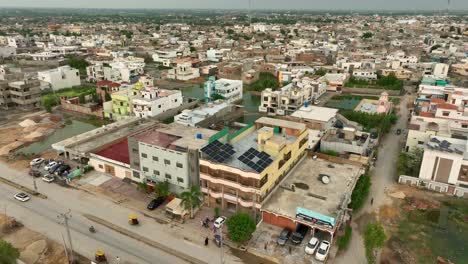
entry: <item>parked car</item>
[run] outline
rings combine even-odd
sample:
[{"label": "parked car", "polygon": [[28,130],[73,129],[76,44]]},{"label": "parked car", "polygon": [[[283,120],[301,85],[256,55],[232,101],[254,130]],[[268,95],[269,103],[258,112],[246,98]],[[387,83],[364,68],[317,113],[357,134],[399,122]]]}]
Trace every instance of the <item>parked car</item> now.
[{"label": "parked car", "polygon": [[319,245],[319,241],[316,237],[312,237],[309,242],[305,248],[305,252],[308,254],[312,255],[314,254],[316,250]]},{"label": "parked car", "polygon": [[55,179],[55,177],[53,175],[47,174],[43,176],[42,179],[44,181],[48,183],[50,183],[54,181]]},{"label": "parked car", "polygon": [[71,169],[71,167],[70,166],[66,164],[62,164],[54,173],[55,173],[55,175],[61,176],[65,174],[69,174],[68,173]]},{"label": "parked car", "polygon": [[55,173],[55,172],[58,168],[62,166],[62,164],[58,163],[54,165],[47,171],[51,174]]},{"label": "parked car", "polygon": [[30,170],[29,173],[29,175],[35,177],[39,177],[41,176],[41,172],[36,170]]},{"label": "parked car", "polygon": [[44,170],[49,171],[49,169],[50,169],[57,164],[59,163],[55,161],[52,161],[50,162],[44,166]]},{"label": "parked car", "polygon": [[295,244],[301,244],[302,241],[306,235],[308,230],[308,227],[304,225],[300,224],[299,224],[296,229],[296,231],[292,234],[291,239],[291,241]]},{"label": "parked car", "polygon": [[214,222],[214,226],[217,228],[221,228],[222,224],[223,225],[227,218],[225,216],[221,216],[217,218]]},{"label": "parked car", "polygon": [[283,246],[284,246],[289,239],[291,235],[291,230],[284,228],[281,232],[277,239],[277,244]]},{"label": "parked car", "polygon": [[29,199],[30,201],[30,196],[28,194],[24,193],[20,192],[22,193],[18,193],[14,195],[14,198],[19,201],[24,202],[28,201]]},{"label": "parked car", "polygon": [[320,104],[320,99],[319,101],[318,99],[314,101],[315,106],[316,105]]},{"label": "parked car", "polygon": [[151,202],[147,205],[147,209],[149,210],[153,210],[157,208],[162,204],[163,204],[166,199],[166,197],[162,196],[161,196],[157,198],[150,201]]},{"label": "parked car", "polygon": [[315,256],[315,259],[321,261],[325,261],[329,252],[330,246],[330,242],[329,242],[325,240],[323,241],[322,241],[319,247]]},{"label": "parked car", "polygon": [[30,163],[30,166],[36,166],[41,164],[45,161],[44,160],[43,158],[35,158],[37,159],[33,159]]}]

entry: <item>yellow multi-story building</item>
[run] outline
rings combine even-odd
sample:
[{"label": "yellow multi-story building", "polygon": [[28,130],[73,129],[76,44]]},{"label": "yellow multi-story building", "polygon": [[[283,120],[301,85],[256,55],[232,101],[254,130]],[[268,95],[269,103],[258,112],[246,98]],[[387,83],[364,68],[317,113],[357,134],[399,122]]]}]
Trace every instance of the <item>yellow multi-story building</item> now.
[{"label": "yellow multi-story building", "polygon": [[124,118],[133,114],[133,110],[132,99],[137,96],[144,87],[142,83],[139,82],[132,85],[126,85],[129,87],[121,87],[120,90],[111,94],[111,101],[104,105],[104,117],[114,120],[120,120]]},{"label": "yellow multi-story building", "polygon": [[261,207],[263,202],[271,192],[295,165],[306,153],[308,138],[308,131],[305,124],[284,120],[262,117],[253,124],[242,129],[230,135],[225,136],[211,143],[201,150],[200,167],[200,176],[202,191],[206,195],[209,205],[224,210],[249,212],[256,214]]}]

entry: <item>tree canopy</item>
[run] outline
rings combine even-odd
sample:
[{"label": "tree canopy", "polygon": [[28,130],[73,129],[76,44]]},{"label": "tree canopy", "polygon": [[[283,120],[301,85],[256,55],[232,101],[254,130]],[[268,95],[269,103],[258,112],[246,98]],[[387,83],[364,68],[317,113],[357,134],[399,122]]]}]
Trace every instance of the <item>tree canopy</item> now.
[{"label": "tree canopy", "polygon": [[241,243],[246,241],[250,239],[252,235],[252,233],[256,230],[256,226],[252,218],[248,214],[244,213],[236,213],[227,220],[226,223],[228,229],[228,233],[231,240],[237,243]]},{"label": "tree canopy", "polygon": [[0,240],[0,263],[3,264],[16,264],[16,260],[19,258],[20,254],[19,250],[14,247],[9,243],[3,240]]}]

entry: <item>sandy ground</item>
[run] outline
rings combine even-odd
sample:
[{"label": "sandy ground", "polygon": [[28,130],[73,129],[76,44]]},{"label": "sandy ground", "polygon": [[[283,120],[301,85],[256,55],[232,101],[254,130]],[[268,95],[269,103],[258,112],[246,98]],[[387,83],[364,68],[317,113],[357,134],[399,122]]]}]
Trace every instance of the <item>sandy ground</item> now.
[{"label": "sandy ground", "polygon": [[[51,240],[39,233],[31,230],[20,225],[11,229],[11,222],[9,222],[9,228],[6,228],[5,223],[5,216],[0,214],[0,225],[2,232],[0,232],[0,238],[12,244],[16,248],[20,249],[20,260],[28,264],[64,264],[68,263],[64,250],[62,245]],[[80,257],[79,263],[90,263],[90,261]],[[13,221],[10,217],[8,221]]]},{"label": "sandy ground", "polygon": [[0,146],[0,156],[7,156],[13,151],[28,144],[41,140],[54,131],[59,127],[61,118],[42,111],[32,111],[30,112],[17,112],[7,113],[2,119],[0,123]]}]

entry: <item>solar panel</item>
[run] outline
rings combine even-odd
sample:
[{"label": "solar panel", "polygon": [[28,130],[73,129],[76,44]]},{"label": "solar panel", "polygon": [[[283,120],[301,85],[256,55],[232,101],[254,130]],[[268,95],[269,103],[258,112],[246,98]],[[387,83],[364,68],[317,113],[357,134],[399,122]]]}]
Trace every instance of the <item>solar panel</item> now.
[{"label": "solar panel", "polygon": [[255,171],[259,173],[261,172],[273,162],[273,161],[268,154],[264,152],[260,152],[253,148],[250,148],[237,159],[251,168]]},{"label": "solar panel", "polygon": [[219,163],[221,163],[230,158],[231,156],[235,154],[235,152],[232,146],[227,144],[224,144],[216,140],[201,149],[201,151],[211,159]]}]

